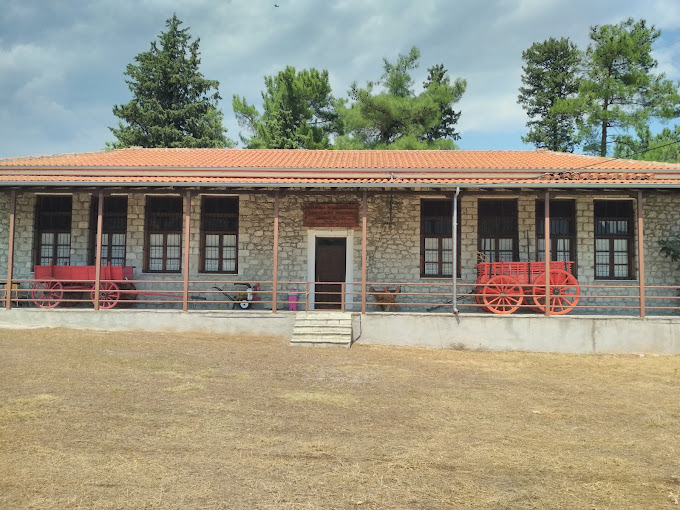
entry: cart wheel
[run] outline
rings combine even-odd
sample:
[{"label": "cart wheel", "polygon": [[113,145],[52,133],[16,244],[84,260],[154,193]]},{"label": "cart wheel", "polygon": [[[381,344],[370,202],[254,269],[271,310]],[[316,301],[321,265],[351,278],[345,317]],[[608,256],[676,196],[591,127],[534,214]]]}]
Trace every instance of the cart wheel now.
[{"label": "cart wheel", "polygon": [[250,303],[252,302],[247,300],[243,300],[238,302],[238,304],[241,309],[245,310],[250,308],[252,303]]},{"label": "cart wheel", "polygon": [[52,279],[46,279],[35,282],[32,287],[31,294],[31,299],[36,306],[43,308],[54,308],[59,305],[63,297],[63,287],[60,281]]},{"label": "cart wheel", "polygon": [[[575,307],[579,300],[580,294],[580,288],[576,279],[572,274],[566,271],[554,269],[550,271],[550,313],[556,315],[560,315],[568,313]],[[533,297],[535,303],[540,312],[545,312],[546,305],[545,294],[546,272],[539,275],[533,283],[535,285],[533,289],[534,296]]]},{"label": "cart wheel", "polygon": [[483,297],[484,289],[481,285],[487,282],[482,279],[478,278],[476,284],[481,286],[476,287],[474,291],[475,299],[476,303],[479,305],[482,310],[486,312],[491,312],[484,304]]},{"label": "cart wheel", "polygon": [[475,295],[475,300],[482,310],[486,312],[491,312],[491,310],[485,306],[484,305],[483,295],[484,289],[483,287],[479,287],[476,294]]},{"label": "cart wheel", "polygon": [[[119,287],[116,283],[104,281],[100,283],[99,300],[99,305],[101,309],[109,309],[115,307],[119,301],[120,297]],[[94,303],[96,297],[94,289],[91,293],[91,299]]]},{"label": "cart wheel", "polygon": [[[133,305],[133,301],[137,300],[136,286],[132,283],[121,283],[120,286],[119,302],[117,306],[120,308],[129,308]],[[126,292],[131,291],[133,292]]]},{"label": "cart wheel", "polygon": [[489,279],[486,286],[483,291],[482,298],[485,306],[489,311],[499,314],[510,314],[517,310],[522,303],[523,299],[523,291],[521,286],[515,278],[505,275],[499,275]]}]

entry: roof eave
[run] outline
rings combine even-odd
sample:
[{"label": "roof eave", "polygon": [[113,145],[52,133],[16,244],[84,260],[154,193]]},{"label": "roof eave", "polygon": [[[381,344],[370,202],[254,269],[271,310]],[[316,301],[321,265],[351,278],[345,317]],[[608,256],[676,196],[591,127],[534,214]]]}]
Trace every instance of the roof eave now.
[{"label": "roof eave", "polygon": [[659,183],[643,181],[634,183],[609,182],[577,183],[572,181],[514,182],[475,183],[459,182],[437,183],[430,182],[416,183],[385,182],[381,183],[344,183],[340,182],[312,183],[287,183],[283,182],[255,183],[246,181],[236,182],[163,182],[124,182],[80,181],[76,182],[54,181],[0,181],[0,187],[7,188],[29,187],[80,188],[99,188],[103,187],[134,188],[144,187],[149,188],[204,188],[229,187],[272,188],[325,188],[329,187],[342,188],[394,188],[432,187],[443,188],[487,189],[502,188],[569,189],[676,189],[680,188],[680,183]]}]

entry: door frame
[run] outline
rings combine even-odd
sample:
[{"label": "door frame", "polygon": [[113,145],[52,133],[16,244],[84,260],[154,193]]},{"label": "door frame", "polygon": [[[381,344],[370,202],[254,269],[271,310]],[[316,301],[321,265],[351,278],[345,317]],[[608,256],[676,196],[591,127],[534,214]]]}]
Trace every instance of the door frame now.
[{"label": "door frame", "polygon": [[[354,270],[353,254],[354,252],[354,231],[347,229],[314,229],[307,231],[307,280],[310,284],[309,309],[312,310],[315,308],[315,281],[316,277],[315,273],[316,259],[316,238],[346,238],[346,253],[345,282],[353,282],[354,278],[353,274]],[[345,311],[349,311],[354,300],[354,295],[349,293],[345,295]],[[354,292],[353,285],[350,285],[345,287],[348,292]]]}]

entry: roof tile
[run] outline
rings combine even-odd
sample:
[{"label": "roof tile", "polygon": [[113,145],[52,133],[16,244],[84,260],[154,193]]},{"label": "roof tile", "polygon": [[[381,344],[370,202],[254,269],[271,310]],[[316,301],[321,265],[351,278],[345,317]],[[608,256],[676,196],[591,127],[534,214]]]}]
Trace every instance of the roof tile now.
[{"label": "roof tile", "polygon": [[423,151],[371,151],[357,150],[349,151],[327,150],[279,149],[251,150],[247,149],[163,149],[128,148],[85,153],[0,159],[0,167],[53,167],[74,168],[78,167],[101,168],[191,168],[199,169],[214,168],[245,168],[350,169],[484,169],[599,170],[632,170],[674,168],[679,169],[680,165],[599,157],[547,151],[479,151],[451,150]]},{"label": "roof tile", "polygon": [[337,185],[387,184],[392,185],[501,185],[505,184],[546,186],[555,183],[573,183],[586,187],[603,183],[624,185],[640,183],[680,185],[680,165],[606,158],[545,151],[373,151],[211,149],[130,149],[20,158],[0,159],[0,184],[27,183],[49,186],[58,183],[77,185],[116,184],[149,186],[165,184],[180,185],[204,184],[209,185]]}]

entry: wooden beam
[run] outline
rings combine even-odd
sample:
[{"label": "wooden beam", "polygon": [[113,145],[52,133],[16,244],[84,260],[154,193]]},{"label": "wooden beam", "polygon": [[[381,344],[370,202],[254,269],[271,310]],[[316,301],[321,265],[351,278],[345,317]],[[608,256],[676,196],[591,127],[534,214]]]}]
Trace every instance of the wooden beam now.
[{"label": "wooden beam", "polygon": [[[94,307],[95,311],[99,311],[100,305],[101,269],[102,242],[104,194],[101,189],[98,194],[98,207],[97,218],[96,239],[95,272],[94,293],[95,297],[94,302]],[[67,298],[74,296],[66,295]]]},{"label": "wooden beam", "polygon": [[13,264],[15,228],[16,206],[16,190],[12,189],[10,192],[9,228],[8,252],[7,275],[5,299],[6,299],[5,306],[8,311],[12,306],[12,296]]},{"label": "wooden beam", "polygon": [[272,312],[276,314],[277,306],[278,275],[278,256],[279,234],[279,221],[280,195],[278,189],[275,194],[274,207],[274,233],[273,250],[273,267],[272,290]]},{"label": "wooden beam", "polygon": [[550,223],[550,191],[545,191],[544,208],[545,213],[544,224],[544,243],[545,265],[545,313],[546,317],[550,317],[550,309],[551,305],[550,294],[550,268],[551,254]]},{"label": "wooden beam", "polygon": [[190,233],[191,211],[191,190],[187,190],[185,196],[184,214],[185,218],[184,233],[184,245],[183,278],[183,294],[182,307],[184,312],[188,311],[189,294],[190,252]]},{"label": "wooden beam", "polygon": [[367,302],[367,192],[364,190],[362,194],[362,205],[361,216],[362,226],[362,266],[361,299],[361,313],[366,314],[367,305],[366,300]]},{"label": "wooden beam", "polygon": [[457,188],[455,193],[452,196],[452,314],[458,314],[457,303],[457,271],[458,259],[457,255],[458,247],[458,235],[457,237],[458,229],[458,200],[459,188]]},{"label": "wooden beam", "polygon": [[642,191],[638,191],[637,202],[638,244],[638,270],[640,303],[640,317],[644,318],[646,315],[645,294],[644,249],[644,215]]}]

